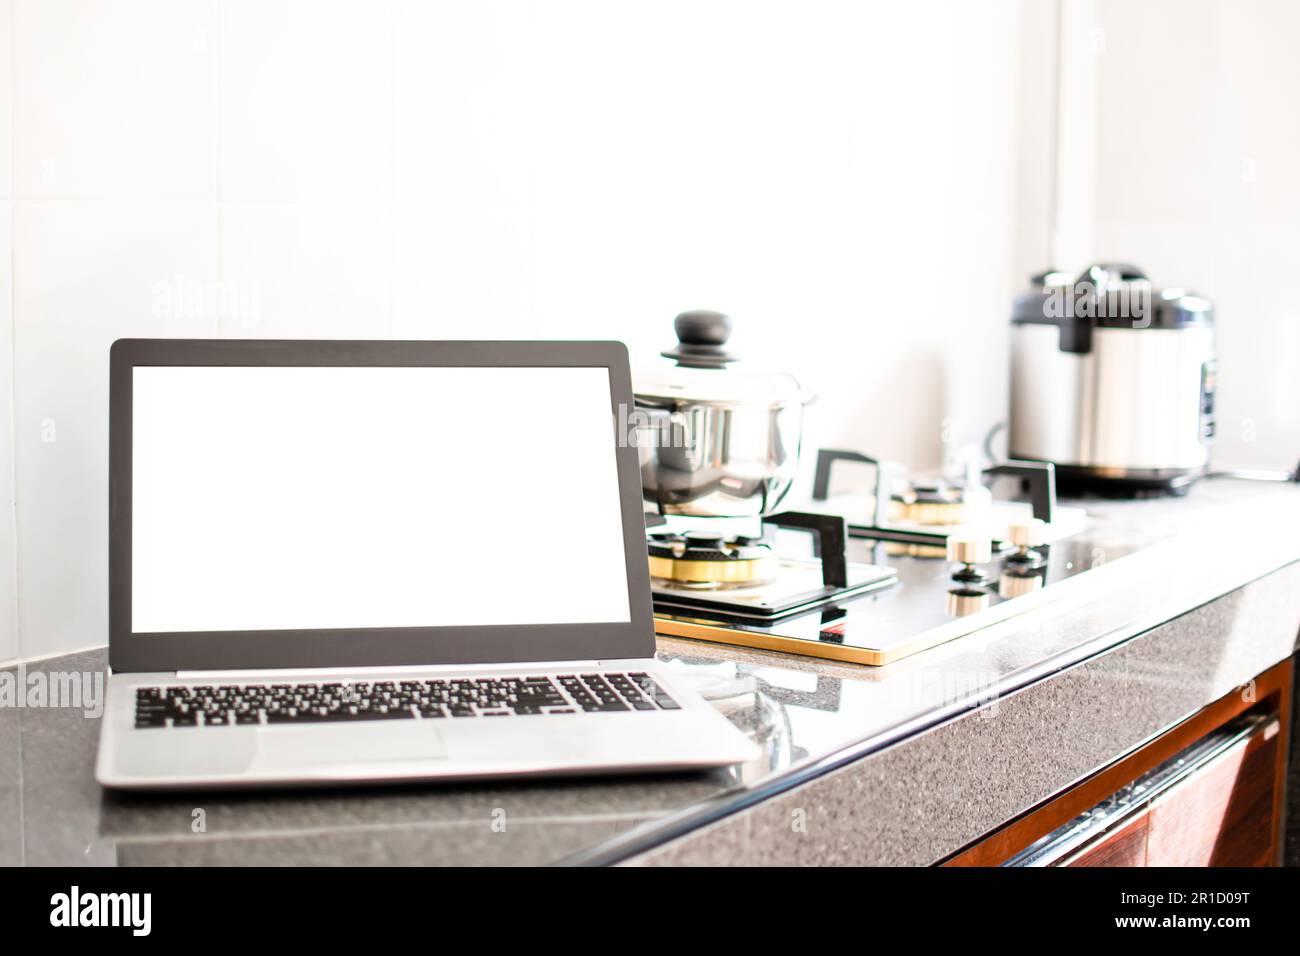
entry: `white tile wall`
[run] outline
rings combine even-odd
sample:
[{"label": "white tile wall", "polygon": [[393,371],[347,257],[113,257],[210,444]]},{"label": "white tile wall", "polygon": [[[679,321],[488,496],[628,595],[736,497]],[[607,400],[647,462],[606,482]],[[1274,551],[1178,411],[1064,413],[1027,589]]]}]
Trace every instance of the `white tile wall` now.
[{"label": "white tile wall", "polygon": [[[823,395],[813,412],[811,443],[848,444],[922,464],[937,462],[944,429],[973,441],[1002,413],[1005,310],[1012,290],[1017,0],[976,5],[836,2],[802,5],[666,0],[644,9],[594,0],[422,2],[418,0],[16,0],[14,23],[14,243],[13,312],[16,415],[20,653],[36,656],[105,640],[107,346],[121,335],[621,338],[643,359],[670,344],[673,314],[700,305],[731,310],[740,324],[735,346],[754,359],[795,371]],[[15,652],[0,636],[0,660]]]},{"label": "white tile wall", "polygon": [[395,121],[394,7],[388,0],[226,0],[220,9],[222,259],[224,292],[246,305],[222,320],[222,335],[260,337],[380,338],[391,335],[391,293],[393,265],[393,140]]},{"label": "white tile wall", "polygon": [[106,639],[108,354],[111,343],[119,337],[216,336],[217,322],[195,290],[212,288],[217,278],[217,217],[215,204],[65,201],[19,202],[15,210],[14,304],[17,381],[15,408],[17,471],[21,651],[26,657],[103,643]]},{"label": "white tile wall", "polygon": [[[18,655],[17,576],[17,539],[15,515],[13,420],[14,366],[11,297],[8,293],[12,286],[12,226],[13,204],[4,200],[0,205],[0,662]],[[0,70],[4,58],[0,55]]]},{"label": "white tile wall", "polygon": [[[1013,89],[1017,28],[1014,5],[804,5],[795,16],[782,4],[660,2],[651,16],[631,18],[619,6],[600,2],[427,4],[412,0],[398,8],[397,246],[395,335],[596,335],[623,338],[637,356],[651,358],[672,342],[671,319],[683,307],[726,309],[739,321],[735,346],[749,356],[797,371],[824,399],[812,412],[819,437],[921,462],[937,462],[946,421],[961,442],[977,440],[1004,408],[1005,314],[1011,292]],[[944,373],[954,364],[967,371],[959,393],[944,397]],[[910,395],[907,415],[883,414],[901,388]]]},{"label": "white tile wall", "polygon": [[220,175],[223,200],[277,202],[305,199],[386,201],[391,197],[392,138],[395,119],[393,36],[392,0],[224,0],[220,7]]},{"label": "white tile wall", "polygon": [[7,200],[13,197],[13,94],[14,54],[13,33],[14,0],[0,0],[0,199]]},{"label": "white tile wall", "polygon": [[1100,32],[1091,41],[1098,59],[1096,201],[1092,256],[1136,261],[1160,284],[1189,286],[1213,299],[1217,309],[1219,359],[1218,434],[1213,455],[1219,462],[1290,468],[1300,459],[1300,300],[1293,281],[1300,269],[1300,114],[1293,101],[1300,84],[1300,61],[1293,52],[1300,35],[1300,6],[1288,0],[1263,0],[1243,5],[1204,0],[1144,0],[1139,4],[1105,0],[1098,6]]},{"label": "white tile wall", "polygon": [[393,268],[392,207],[386,203],[359,203],[323,198],[301,202],[275,203],[224,202],[222,208],[221,244],[224,291],[233,305],[222,317],[221,332],[225,336],[283,338],[388,338],[391,330],[391,288]]},{"label": "white tile wall", "polygon": [[13,0],[0,0],[0,661],[17,656],[18,648],[16,559],[17,539],[15,523],[12,423],[13,377],[14,370],[12,344],[12,202],[12,98],[13,48],[12,32]]},{"label": "white tile wall", "polygon": [[15,179],[19,199],[81,198],[133,198],[149,200],[191,200],[216,198],[216,0],[17,0],[15,8]]}]

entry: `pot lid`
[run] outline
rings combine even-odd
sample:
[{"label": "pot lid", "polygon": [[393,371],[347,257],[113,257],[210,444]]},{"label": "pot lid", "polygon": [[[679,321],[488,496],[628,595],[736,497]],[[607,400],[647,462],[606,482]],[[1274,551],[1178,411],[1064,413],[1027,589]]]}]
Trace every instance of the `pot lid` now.
[{"label": "pot lid", "polygon": [[679,314],[674,321],[677,345],[660,353],[663,359],[638,368],[634,375],[634,391],[637,399],[653,403],[692,402],[712,404],[777,406],[810,402],[812,398],[791,375],[751,366],[725,347],[734,327],[731,318],[723,313],[707,310],[694,310]]}]

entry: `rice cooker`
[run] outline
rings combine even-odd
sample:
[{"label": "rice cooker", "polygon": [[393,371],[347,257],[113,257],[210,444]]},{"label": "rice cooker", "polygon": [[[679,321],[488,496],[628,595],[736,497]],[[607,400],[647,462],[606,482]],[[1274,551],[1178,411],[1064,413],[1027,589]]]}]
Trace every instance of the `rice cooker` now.
[{"label": "rice cooker", "polygon": [[1008,451],[1011,457],[1054,462],[1061,490],[1181,493],[1206,470],[1215,429],[1215,329],[1212,303],[1181,288],[1157,288],[1133,265],[1099,262],[1076,278],[1052,271],[1035,277],[1031,288],[1016,299],[1012,316],[1011,394]]}]

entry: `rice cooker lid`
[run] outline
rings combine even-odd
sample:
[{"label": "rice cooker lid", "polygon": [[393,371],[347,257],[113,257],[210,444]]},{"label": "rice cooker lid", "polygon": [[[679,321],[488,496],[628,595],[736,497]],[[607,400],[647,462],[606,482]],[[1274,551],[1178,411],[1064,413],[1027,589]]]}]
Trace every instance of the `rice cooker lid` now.
[{"label": "rice cooker lid", "polygon": [[1178,329],[1214,325],[1213,305],[1209,300],[1181,287],[1156,288],[1138,267],[1129,264],[1103,262],[1092,265],[1077,277],[1053,269],[1032,277],[1030,289],[1018,296],[1013,304],[1013,324],[1085,325],[1096,328],[1112,328],[1139,331],[1151,329]]}]

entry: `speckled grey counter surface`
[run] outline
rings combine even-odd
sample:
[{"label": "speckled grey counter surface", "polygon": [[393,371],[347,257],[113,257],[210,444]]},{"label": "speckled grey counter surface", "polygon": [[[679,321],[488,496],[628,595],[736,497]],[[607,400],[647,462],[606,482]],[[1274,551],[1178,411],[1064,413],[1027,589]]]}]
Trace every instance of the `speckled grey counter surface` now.
[{"label": "speckled grey counter surface", "polygon": [[[762,744],[764,755],[753,764],[707,774],[448,786],[419,785],[350,791],[122,796],[101,791],[91,777],[99,722],[71,708],[0,708],[0,864],[528,864],[566,862],[707,863],[932,863],[1126,752],[1294,652],[1300,616],[1300,488],[1204,482],[1185,500],[1086,503],[1089,511],[1113,530],[1160,528],[1162,543],[1080,576],[1087,583],[1071,596],[888,667],[870,668],[680,640],[661,640],[659,656]],[[27,664],[28,670],[95,671],[103,668],[103,650]]]}]

